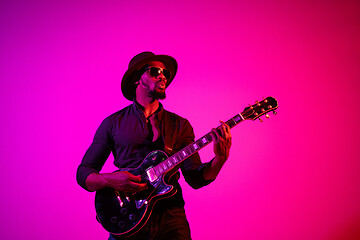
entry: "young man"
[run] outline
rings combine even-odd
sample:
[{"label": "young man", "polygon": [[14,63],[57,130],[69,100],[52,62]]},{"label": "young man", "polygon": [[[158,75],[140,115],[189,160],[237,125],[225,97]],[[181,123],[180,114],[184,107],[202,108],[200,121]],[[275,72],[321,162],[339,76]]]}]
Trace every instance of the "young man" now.
[{"label": "young man", "polygon": [[[99,173],[110,153],[114,153],[114,165],[119,168],[137,168],[151,151],[161,150],[171,156],[194,141],[194,132],[188,120],[165,110],[159,100],[165,98],[165,91],[174,78],[177,71],[177,62],[173,57],[165,55],[156,55],[150,52],[142,52],[130,60],[128,69],[122,78],[121,89],[126,99],[133,101],[131,105],[111,115],[102,122],[95,135],[93,142],[85,154],[77,172],[77,180],[80,186],[89,191],[96,191],[108,187],[121,192],[131,193],[140,192],[148,188],[148,183],[141,181],[141,176],[136,176],[127,171],[118,171],[111,173]],[[174,186],[177,191],[175,195],[160,200],[156,203],[148,221],[139,231],[128,237],[109,234],[109,239],[191,239],[189,225],[186,218],[181,188],[178,182],[181,173],[177,172],[168,180],[170,184]],[[187,183],[195,189],[205,186],[214,180],[225,162],[228,158],[231,145],[230,127],[221,121],[220,131],[213,128],[211,133],[214,143],[214,150],[215,156],[209,163],[202,163],[197,152],[181,163],[181,171]]]}]

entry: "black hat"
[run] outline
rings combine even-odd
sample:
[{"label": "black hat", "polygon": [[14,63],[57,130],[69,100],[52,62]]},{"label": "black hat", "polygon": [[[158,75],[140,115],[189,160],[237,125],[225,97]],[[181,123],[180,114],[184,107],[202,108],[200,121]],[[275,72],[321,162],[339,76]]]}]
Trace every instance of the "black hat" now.
[{"label": "black hat", "polygon": [[139,79],[134,78],[135,74],[139,70],[145,65],[153,61],[159,61],[163,63],[165,68],[170,71],[170,77],[166,83],[166,88],[171,83],[176,74],[178,66],[176,61],[173,57],[166,55],[156,55],[151,52],[142,52],[133,57],[130,62],[127,70],[122,78],[121,87],[122,92],[125,98],[131,101],[133,101],[136,95],[136,89],[137,85],[135,83]]}]

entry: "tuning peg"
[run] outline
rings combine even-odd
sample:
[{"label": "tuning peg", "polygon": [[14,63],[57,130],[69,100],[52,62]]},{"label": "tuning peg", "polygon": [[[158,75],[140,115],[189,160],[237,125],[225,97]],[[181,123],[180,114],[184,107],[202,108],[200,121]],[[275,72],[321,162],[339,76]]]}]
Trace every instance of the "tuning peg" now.
[{"label": "tuning peg", "polygon": [[263,121],[260,117],[259,120],[260,122],[264,122]]},{"label": "tuning peg", "polygon": [[274,110],[273,109],[273,114],[276,115],[278,113]]},{"label": "tuning peg", "polygon": [[270,118],[270,117],[267,113],[266,116],[265,114],[266,118]]}]

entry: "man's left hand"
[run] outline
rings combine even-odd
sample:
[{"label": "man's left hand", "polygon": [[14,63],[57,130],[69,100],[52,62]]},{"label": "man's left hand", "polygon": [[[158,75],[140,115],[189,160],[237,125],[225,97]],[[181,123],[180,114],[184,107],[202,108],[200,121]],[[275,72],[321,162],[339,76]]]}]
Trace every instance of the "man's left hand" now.
[{"label": "man's left hand", "polygon": [[215,155],[220,161],[224,162],[228,159],[231,145],[232,143],[230,128],[225,122],[221,121],[221,126],[217,129],[213,128],[211,134],[213,138],[214,144],[214,151]]}]

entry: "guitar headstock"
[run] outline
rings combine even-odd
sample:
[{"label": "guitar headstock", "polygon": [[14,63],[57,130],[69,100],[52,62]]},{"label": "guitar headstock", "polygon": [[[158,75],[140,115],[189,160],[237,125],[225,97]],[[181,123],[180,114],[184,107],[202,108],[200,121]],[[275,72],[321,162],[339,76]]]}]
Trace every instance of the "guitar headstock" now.
[{"label": "guitar headstock", "polygon": [[278,108],[278,103],[276,99],[272,97],[269,97],[265,98],[261,101],[256,101],[255,104],[245,108],[243,112],[241,114],[245,120],[254,120],[258,118],[262,121],[259,117],[265,114],[268,119],[269,117],[268,112],[273,111],[274,115],[277,113],[274,110]]}]

